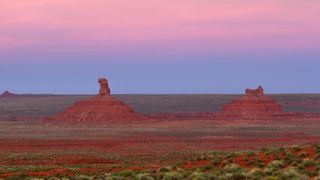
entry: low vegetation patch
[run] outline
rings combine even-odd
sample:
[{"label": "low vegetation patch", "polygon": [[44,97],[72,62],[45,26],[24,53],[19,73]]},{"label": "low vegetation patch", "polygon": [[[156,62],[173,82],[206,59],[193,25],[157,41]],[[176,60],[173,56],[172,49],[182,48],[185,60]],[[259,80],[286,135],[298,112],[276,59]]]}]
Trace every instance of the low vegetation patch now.
[{"label": "low vegetation patch", "polygon": [[54,166],[28,165],[0,165],[0,179],[48,179],[52,180],[61,179],[120,179],[153,180],[162,179],[169,180],[192,179],[198,180],[213,179],[223,180],[228,179],[244,180],[275,179],[283,180],[290,179],[297,179],[301,180],[308,179],[320,179],[320,145],[302,147],[298,146],[275,148],[276,149],[266,148],[254,151],[216,152],[210,152],[192,157],[188,160],[182,162],[181,159],[176,159],[176,164],[169,164],[165,166],[152,167],[150,166],[139,166],[131,164],[108,166],[101,164],[92,164],[88,165],[82,164]]}]

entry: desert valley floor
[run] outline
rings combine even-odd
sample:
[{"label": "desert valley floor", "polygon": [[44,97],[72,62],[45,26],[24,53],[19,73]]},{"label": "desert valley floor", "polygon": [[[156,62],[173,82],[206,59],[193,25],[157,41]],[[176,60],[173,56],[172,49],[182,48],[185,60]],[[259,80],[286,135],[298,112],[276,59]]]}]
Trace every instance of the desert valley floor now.
[{"label": "desert valley floor", "polygon": [[[304,146],[320,143],[320,123],[318,118],[297,118],[282,121],[281,119],[269,120],[217,120],[203,119],[199,118],[195,120],[184,118],[185,114],[197,112],[212,112],[219,111],[224,104],[240,97],[240,95],[207,95],[113,95],[118,99],[122,100],[137,112],[147,116],[150,120],[141,122],[123,123],[117,121],[101,124],[78,124],[74,123],[66,125],[45,123],[42,119],[60,112],[77,101],[89,98],[92,96],[74,95],[23,95],[0,98],[0,178],[13,175],[3,167],[10,167],[14,169],[17,165],[22,165],[18,168],[26,167],[42,165],[48,169],[39,171],[39,173],[59,174],[59,170],[63,171],[66,166],[76,166],[83,165],[83,171],[99,171],[96,169],[89,169],[94,165],[99,164],[102,172],[117,172],[116,167],[127,166],[138,168],[147,168],[155,169],[161,166],[175,164],[178,158],[182,162],[196,155],[217,150],[252,150],[267,147],[274,147],[298,145]],[[281,94],[283,95],[267,95],[277,101],[286,112],[294,112],[315,114],[320,113],[320,95],[305,95],[301,94],[291,95]],[[179,120],[164,117],[169,113],[178,113]]]}]

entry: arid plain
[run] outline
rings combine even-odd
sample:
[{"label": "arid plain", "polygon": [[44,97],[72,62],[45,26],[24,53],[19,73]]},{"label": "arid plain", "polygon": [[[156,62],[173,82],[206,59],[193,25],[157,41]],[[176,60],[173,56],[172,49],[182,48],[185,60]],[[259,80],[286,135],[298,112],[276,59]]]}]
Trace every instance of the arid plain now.
[{"label": "arid plain", "polygon": [[[37,176],[65,175],[71,172],[68,168],[76,166],[79,172],[86,174],[101,172],[105,173],[116,172],[127,168],[140,170],[147,169],[156,169],[162,166],[167,166],[186,161],[196,156],[213,151],[255,150],[267,147],[271,148],[296,145],[306,146],[320,143],[319,121],[320,105],[320,95],[314,94],[288,94],[266,95],[267,97],[275,100],[281,106],[284,114],[290,114],[273,118],[220,118],[219,113],[225,105],[243,96],[244,95],[216,95],[212,94],[200,95],[177,95],[112,95],[117,99],[122,101],[139,114],[145,118],[140,121],[127,121],[115,120],[92,123],[75,122],[55,123],[46,119],[60,113],[76,102],[89,99],[95,96],[75,95],[16,95],[1,97],[0,102],[1,126],[0,130],[1,176],[6,177],[28,171],[27,168],[40,166],[42,168],[31,170]],[[7,167],[12,167],[13,171],[6,170]]]}]

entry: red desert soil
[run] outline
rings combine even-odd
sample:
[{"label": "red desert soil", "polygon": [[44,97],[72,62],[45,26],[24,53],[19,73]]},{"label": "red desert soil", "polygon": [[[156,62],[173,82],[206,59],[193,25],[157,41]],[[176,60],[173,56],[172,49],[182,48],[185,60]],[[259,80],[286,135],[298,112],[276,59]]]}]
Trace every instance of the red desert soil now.
[{"label": "red desert soil", "polygon": [[[242,167],[244,167],[248,169],[251,169],[257,165],[253,163],[255,160],[259,160],[262,164],[263,166],[267,166],[270,162],[277,159],[278,158],[283,158],[285,153],[281,152],[274,154],[265,154],[267,153],[260,151],[258,151],[253,154],[249,156],[248,153],[242,152],[239,156],[232,158],[233,162],[234,163]],[[287,153],[291,153],[298,157],[300,153],[305,153],[305,158],[308,159],[313,159],[316,154],[314,147],[310,146],[305,146],[298,150],[290,149],[292,150]],[[213,161],[211,160],[198,160],[194,161],[188,161],[184,162],[184,168],[190,170],[195,167],[199,167],[208,165]],[[313,166],[308,168],[308,170],[312,171],[316,168]],[[221,163],[219,163],[215,166],[217,166],[221,165]]]},{"label": "red desert soil", "polygon": [[[116,157],[121,157],[127,159],[135,159],[141,157],[151,160],[159,157],[164,156],[168,153],[172,153],[181,151],[198,152],[206,150],[228,150],[251,149],[256,149],[260,147],[270,147],[286,145],[303,144],[314,144],[320,142],[320,137],[304,136],[305,137],[287,138],[283,137],[277,138],[210,138],[206,139],[198,138],[177,138],[151,137],[145,136],[147,137],[128,137],[124,139],[92,140],[1,140],[0,145],[0,153],[48,153],[77,152],[77,150],[92,152],[109,154]],[[61,157],[55,156],[30,161],[21,159],[7,159],[4,157],[1,158],[1,165],[25,164],[45,164],[50,165],[73,164],[81,163],[86,164],[104,164],[121,163],[114,160],[115,159],[102,158],[95,156],[71,155],[65,155]]]},{"label": "red desert soil", "polygon": [[[249,170],[256,166],[255,161],[259,161],[263,167],[267,166],[270,162],[279,158],[283,158],[285,153],[281,151],[274,153],[269,153],[262,151],[256,151],[252,153],[254,154],[249,155],[249,152],[240,152],[240,154],[230,158],[234,163]],[[132,165],[128,166],[122,166],[97,167],[86,167],[80,168],[79,172],[85,174],[89,174],[91,173],[96,174],[113,173],[128,170],[132,171],[151,170],[157,170],[160,166],[155,165],[137,166]],[[55,176],[62,175],[68,176],[70,177],[74,175],[70,170],[62,168],[57,167],[46,170],[40,170],[31,172],[27,172],[26,175],[37,177]],[[185,160],[182,164],[182,168],[186,170],[191,170],[194,168],[200,168],[212,164],[212,159],[202,159],[198,160]],[[316,154],[315,150],[313,146],[305,146],[297,150],[292,147],[286,150],[286,153],[291,153],[296,156],[298,156],[302,153],[306,154],[304,158],[313,159]],[[0,178],[5,178],[14,175],[20,175],[24,172],[14,172],[12,173],[0,173]],[[223,160],[227,160],[222,158],[220,162],[219,160],[215,166],[216,167],[223,167]],[[306,170],[312,172],[317,168],[313,166],[311,166],[306,168]],[[284,170],[287,165],[285,165]]]},{"label": "red desert soil", "polygon": [[195,167],[199,167],[207,165],[211,163],[213,161],[211,160],[198,160],[200,161],[188,162],[188,161],[183,164],[184,169],[189,170],[191,170]]}]

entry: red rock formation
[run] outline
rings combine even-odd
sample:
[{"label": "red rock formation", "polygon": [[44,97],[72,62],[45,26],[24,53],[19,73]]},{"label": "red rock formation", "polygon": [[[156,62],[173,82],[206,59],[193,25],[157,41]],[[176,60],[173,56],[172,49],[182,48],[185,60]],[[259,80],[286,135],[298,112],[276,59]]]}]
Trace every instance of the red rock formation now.
[{"label": "red rock formation", "polygon": [[282,111],[281,107],[276,101],[265,96],[264,95],[264,91],[263,89],[260,85],[257,89],[253,90],[247,89],[244,96],[225,105],[222,110],[222,113],[231,116],[249,118],[254,118],[258,116],[266,116],[274,114],[281,113]]},{"label": "red rock formation", "polygon": [[108,95],[110,95],[111,91],[110,93],[110,89],[108,85],[108,80],[104,78],[99,78],[98,81],[99,85],[100,83],[100,88],[99,95],[103,96]]},{"label": "red rock formation", "polygon": [[0,95],[0,97],[4,97],[12,96],[16,95],[8,91],[6,91],[4,92]]},{"label": "red rock formation", "polygon": [[129,107],[122,102],[116,99],[110,95],[110,90],[108,86],[108,81],[102,78],[97,81],[100,83],[100,89],[99,94],[87,100],[76,102],[73,106],[68,108],[63,112],[48,120],[50,121],[59,122],[64,122],[79,123],[77,122],[90,123],[113,122],[130,121],[142,120],[145,119],[143,116],[138,115]]}]

